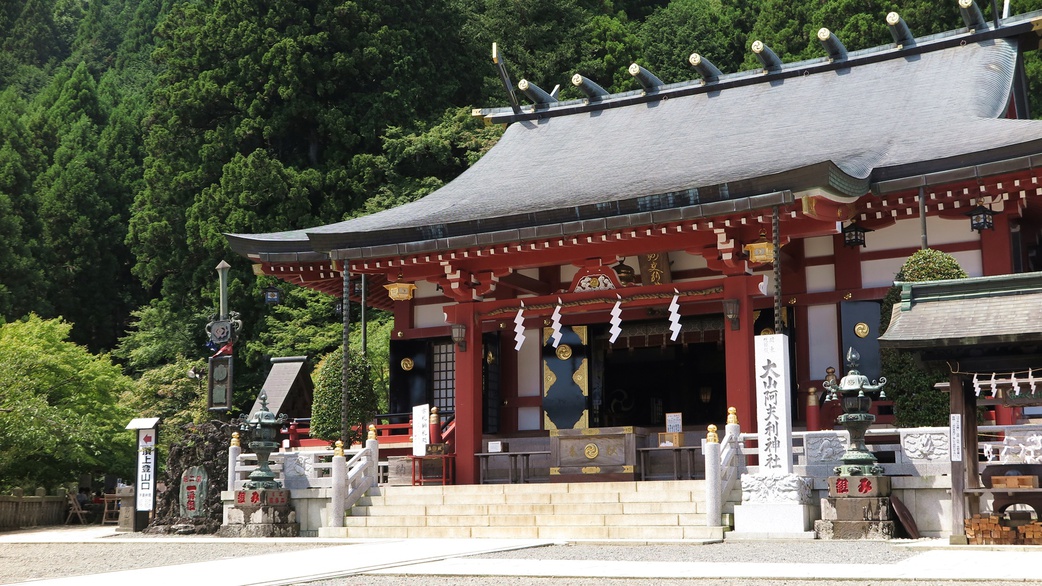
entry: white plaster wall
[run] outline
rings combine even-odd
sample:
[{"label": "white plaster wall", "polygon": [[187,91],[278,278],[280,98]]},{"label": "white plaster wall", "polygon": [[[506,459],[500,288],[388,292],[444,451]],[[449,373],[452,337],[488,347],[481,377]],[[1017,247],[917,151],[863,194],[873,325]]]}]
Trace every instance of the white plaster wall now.
[{"label": "white plaster wall", "polygon": [[[864,287],[888,287],[893,285],[895,276],[908,257],[897,257],[893,258],[862,262],[862,281]],[[982,276],[982,258],[979,250],[955,252],[951,254],[970,277]]]},{"label": "white plaster wall", "polygon": [[421,328],[442,326],[446,324],[444,313],[444,305],[423,305],[414,307],[414,313],[415,327]]},{"label": "white plaster wall", "polygon": [[955,253],[951,255],[957,260],[961,267],[965,270],[969,277],[976,277],[983,276],[982,258],[980,250],[974,250]]},{"label": "white plaster wall", "polygon": [[[541,331],[537,329],[526,329],[524,333],[526,337],[523,345],[518,352],[518,397],[525,397],[539,396],[541,392],[541,367],[540,363],[541,345]],[[508,339],[513,343],[513,335]]]},{"label": "white plaster wall", "polygon": [[809,356],[810,380],[823,380],[825,376],[825,370],[829,365],[840,369],[839,328],[838,323],[837,306],[831,305],[808,306],[806,309],[808,318]]},{"label": "white plaster wall", "polygon": [[699,255],[690,254],[683,251],[672,251],[668,254],[671,265],[671,269],[673,272],[685,270],[694,270],[706,268],[707,264],[703,256]]},{"label": "white plaster wall", "polygon": [[[888,250],[911,247],[918,248],[921,244],[920,219],[916,216],[899,220],[895,224],[870,232],[866,235],[867,249],[873,251]],[[932,248],[941,245],[978,240],[977,234],[969,229],[969,219],[947,219],[936,217],[927,217],[927,233],[928,243]]]},{"label": "white plaster wall", "polygon": [[835,290],[835,271],[833,265],[823,265],[819,266],[813,266],[805,268],[806,276],[807,291],[810,293],[822,292]]},{"label": "white plaster wall", "polygon": [[803,239],[805,256],[811,258],[827,256],[831,257],[834,253],[833,242],[833,236],[823,236]]},{"label": "white plaster wall", "polygon": [[518,409],[518,431],[540,430],[541,426],[542,412],[542,407],[523,407]]},{"label": "white plaster wall", "polygon": [[536,268],[525,269],[517,270],[516,272],[521,275],[536,279],[538,279],[539,274],[539,270]]},{"label": "white plaster wall", "polygon": [[416,289],[414,292],[414,298],[421,299],[419,298],[434,297],[442,297],[442,293],[437,290],[437,284],[429,281],[419,281],[415,283]]},{"label": "white plaster wall", "polygon": [[578,272],[579,268],[571,264],[567,264],[560,267],[561,281],[565,284],[565,288],[568,288],[569,285],[577,272]]}]

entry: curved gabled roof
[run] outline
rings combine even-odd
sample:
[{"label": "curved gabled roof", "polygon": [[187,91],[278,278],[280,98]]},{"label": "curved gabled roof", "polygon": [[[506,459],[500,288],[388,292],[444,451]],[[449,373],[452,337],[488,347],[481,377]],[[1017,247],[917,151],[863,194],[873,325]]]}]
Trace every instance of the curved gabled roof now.
[{"label": "curved gabled roof", "polygon": [[482,159],[450,183],[418,201],[364,217],[302,231],[260,235],[229,235],[236,252],[307,250],[322,251],[414,242],[698,205],[780,191],[824,190],[836,197],[858,197],[870,191],[873,182],[979,164],[1042,152],[1042,121],[1005,119],[1017,60],[1017,40],[1000,36],[1001,28],[987,36],[950,36],[941,44],[918,43],[911,51],[885,47],[841,63],[812,62],[790,65],[780,74],[750,75],[720,85],[681,84],[640,100],[627,99],[515,117],[501,139]]}]

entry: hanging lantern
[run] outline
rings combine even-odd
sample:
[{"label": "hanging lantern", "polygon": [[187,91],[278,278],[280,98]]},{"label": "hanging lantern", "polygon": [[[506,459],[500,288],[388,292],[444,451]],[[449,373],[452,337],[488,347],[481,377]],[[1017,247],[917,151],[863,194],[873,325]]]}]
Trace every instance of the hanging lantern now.
[{"label": "hanging lantern", "polygon": [[619,264],[613,267],[614,270],[620,282],[623,286],[629,286],[633,284],[635,276],[635,272],[633,268],[623,262],[625,261],[619,261]]},{"label": "hanging lantern", "polygon": [[844,240],[844,245],[853,248],[866,246],[865,234],[872,230],[864,228],[853,222],[842,229]]},{"label": "hanging lantern", "polygon": [[970,218],[971,224],[971,229],[981,233],[984,229],[994,230],[994,220],[993,218],[995,214],[992,210],[981,205],[977,205],[976,207],[970,210],[967,214]]},{"label": "hanging lantern", "polygon": [[390,298],[395,301],[406,301],[412,299],[416,286],[411,283],[405,283],[396,282],[384,285],[388,292]]},{"label": "hanging lantern", "polygon": [[263,296],[265,304],[279,304],[281,301],[281,293],[279,289],[273,286],[270,286],[263,289]]},{"label": "hanging lantern", "polygon": [[749,261],[759,264],[772,263],[775,259],[773,243],[767,241],[765,237],[765,231],[761,230],[759,240],[746,245],[743,247],[748,257]]}]

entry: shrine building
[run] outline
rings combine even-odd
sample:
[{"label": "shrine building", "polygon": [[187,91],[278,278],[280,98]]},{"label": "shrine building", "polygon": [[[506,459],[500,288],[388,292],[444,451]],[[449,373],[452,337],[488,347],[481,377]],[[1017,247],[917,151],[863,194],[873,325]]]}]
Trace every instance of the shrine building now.
[{"label": "shrine building", "polygon": [[612,95],[578,74],[572,80],[587,98],[562,102],[523,79],[519,85],[528,103],[474,113],[507,129],[496,145],[461,176],[416,202],[345,222],[279,233],[227,235],[233,250],[253,261],[260,271],[294,284],[361,301],[360,276],[367,276],[366,304],[395,314],[390,353],[390,411],[403,412],[426,403],[454,416],[457,482],[478,482],[477,457],[488,438],[544,437],[561,430],[632,426],[662,429],[665,413],[682,413],[684,426],[722,425],[731,405],[743,423],[755,420],[754,335],[788,333],[796,421],[806,420],[806,390],[820,387],[828,366],[841,370],[847,347],[859,350],[863,374],[879,377],[880,302],[906,258],[924,246],[952,254],[972,277],[1042,270],[1038,249],[1042,226],[1042,122],[1029,119],[1022,54],[1039,48],[1042,11],[988,22],[969,0],[962,9],[966,28],[916,39],[896,13],[886,15],[895,43],[849,53],[835,36],[821,29],[822,58],[783,64],[763,43],[753,43],[762,69],[723,74],[697,53],[691,56],[693,80],[667,84],[636,63],[629,69],[644,89]]}]

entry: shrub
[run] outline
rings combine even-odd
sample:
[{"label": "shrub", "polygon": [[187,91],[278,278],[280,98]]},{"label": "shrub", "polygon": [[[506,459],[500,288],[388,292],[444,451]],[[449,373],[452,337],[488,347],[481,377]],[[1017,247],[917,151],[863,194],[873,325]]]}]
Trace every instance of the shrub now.
[{"label": "shrub", "polygon": [[[881,351],[881,369],[888,380],[885,392],[894,401],[896,424],[901,427],[940,426],[948,424],[949,404],[947,396],[933,388],[935,383],[946,381],[948,377],[944,370],[923,365],[919,360],[916,353],[902,350],[886,349]],[[895,277],[895,282],[921,282],[964,278],[968,276],[951,254],[931,249],[922,249],[910,256]],[[900,301],[901,288],[896,285],[889,290],[882,303],[880,333],[885,332],[889,325],[893,306]]]},{"label": "shrub", "polygon": [[[341,437],[342,374],[343,354],[342,348],[338,348],[323,358],[318,364],[312,405],[311,436],[332,441]],[[373,420],[378,410],[378,397],[373,385],[370,372],[371,366],[360,352],[351,352],[348,367],[348,387],[349,399],[347,419],[352,427],[344,443],[348,446],[363,439],[369,422]]]}]

